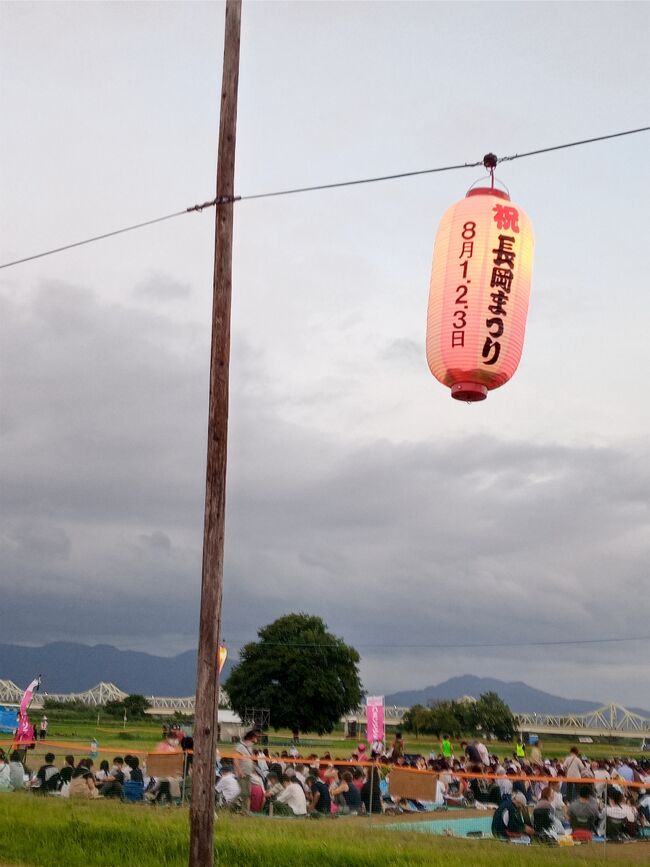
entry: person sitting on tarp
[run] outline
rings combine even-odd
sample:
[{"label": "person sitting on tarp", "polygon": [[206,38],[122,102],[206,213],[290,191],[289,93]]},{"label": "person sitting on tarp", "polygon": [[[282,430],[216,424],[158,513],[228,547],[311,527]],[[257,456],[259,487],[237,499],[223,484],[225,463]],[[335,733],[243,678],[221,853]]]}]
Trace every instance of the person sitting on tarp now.
[{"label": "person sitting on tarp", "polygon": [[526,798],[521,792],[514,792],[512,796],[504,798],[494,814],[492,822],[492,835],[500,839],[520,838],[526,836],[533,837],[534,831],[527,809]]},{"label": "person sitting on tarp", "polygon": [[595,833],[601,817],[601,811],[597,801],[593,794],[592,786],[588,785],[580,785],[578,789],[578,797],[569,803],[567,810],[568,817],[573,830],[582,830]]},{"label": "person sitting on tarp", "polygon": [[221,769],[221,775],[216,785],[215,789],[218,805],[232,807],[236,803],[239,807],[241,790],[240,785],[234,773],[233,765],[229,762],[223,761]]},{"label": "person sitting on tarp", "polygon": [[69,795],[70,799],[91,799],[99,797],[99,795],[92,770],[93,761],[89,758],[81,759],[77,767],[73,772],[69,788]]},{"label": "person sitting on tarp", "polygon": [[11,783],[11,777],[9,763],[7,763],[4,751],[0,749],[0,792],[9,792],[13,790]]},{"label": "person sitting on tarp", "polygon": [[308,808],[309,813],[316,813],[325,815],[329,815],[331,811],[331,800],[328,786],[320,780],[318,776],[314,773],[310,773],[307,778],[307,783],[310,793]]},{"label": "person sitting on tarp", "polygon": [[344,771],[341,775],[338,783],[333,783],[330,787],[330,793],[332,802],[337,806],[337,812],[343,814],[358,813],[361,806],[361,798],[359,789],[354,786],[352,774],[348,771]]},{"label": "person sitting on tarp", "polygon": [[71,755],[67,755],[65,758],[65,762],[60,772],[60,784],[69,783],[71,781],[75,767],[74,757]]},{"label": "person sitting on tarp", "polygon": [[294,781],[292,777],[285,774],[282,779],[283,791],[278,795],[274,805],[274,815],[307,816],[307,803],[305,793],[301,785]]},{"label": "person sitting on tarp", "polygon": [[121,798],[123,791],[123,785],[128,776],[124,767],[124,759],[121,757],[114,757],[113,764],[109,775],[102,784],[99,791],[102,796],[107,797],[116,797]]},{"label": "person sitting on tarp", "polygon": [[375,768],[364,783],[361,792],[361,800],[364,805],[366,813],[383,813],[383,806],[381,788],[381,774],[379,768]]},{"label": "person sitting on tarp", "polygon": [[546,786],[542,790],[538,801],[533,811],[533,825],[537,838],[545,841],[556,839],[568,833],[564,827],[553,803],[554,792],[551,786]]},{"label": "person sitting on tarp", "polygon": [[15,750],[10,755],[9,769],[11,786],[13,790],[22,789],[25,785],[25,768],[22,759],[21,751]]},{"label": "person sitting on tarp", "polygon": [[55,791],[58,787],[60,778],[58,769],[54,765],[55,755],[48,752],[45,756],[45,764],[40,767],[35,778],[31,783],[31,787],[40,794],[45,794]]}]

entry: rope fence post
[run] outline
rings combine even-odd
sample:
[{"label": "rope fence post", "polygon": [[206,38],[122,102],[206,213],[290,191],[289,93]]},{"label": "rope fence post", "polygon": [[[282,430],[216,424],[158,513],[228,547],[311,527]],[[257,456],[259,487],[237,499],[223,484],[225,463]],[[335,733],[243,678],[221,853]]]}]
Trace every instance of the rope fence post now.
[{"label": "rope fence post", "polygon": [[184,806],[185,804],[186,782],[187,777],[188,759],[188,753],[184,751],[183,772],[182,788],[181,797],[181,805]]},{"label": "rope fence post", "polygon": [[606,779],[604,788],[603,807],[604,814],[602,823],[604,840],[603,845],[603,859],[608,860],[607,831],[607,811],[609,795],[609,780]]}]

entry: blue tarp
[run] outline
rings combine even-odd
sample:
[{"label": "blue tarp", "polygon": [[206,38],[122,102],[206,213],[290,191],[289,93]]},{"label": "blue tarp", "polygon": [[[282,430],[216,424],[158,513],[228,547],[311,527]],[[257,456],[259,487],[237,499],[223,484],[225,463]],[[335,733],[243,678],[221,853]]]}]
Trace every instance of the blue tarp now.
[{"label": "blue tarp", "polygon": [[13,733],[16,728],[17,713],[16,709],[7,709],[0,706],[0,732],[5,733]]}]

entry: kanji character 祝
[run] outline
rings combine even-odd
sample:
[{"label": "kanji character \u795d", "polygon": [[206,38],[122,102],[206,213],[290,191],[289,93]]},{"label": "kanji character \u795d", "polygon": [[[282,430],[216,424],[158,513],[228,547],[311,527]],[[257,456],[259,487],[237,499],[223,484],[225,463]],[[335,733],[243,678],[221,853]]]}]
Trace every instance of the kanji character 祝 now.
[{"label": "kanji character \u795d", "polygon": [[519,213],[517,209],[513,207],[504,205],[497,205],[492,209],[495,213],[493,220],[496,222],[499,229],[509,229],[518,234],[520,230],[518,225]]}]

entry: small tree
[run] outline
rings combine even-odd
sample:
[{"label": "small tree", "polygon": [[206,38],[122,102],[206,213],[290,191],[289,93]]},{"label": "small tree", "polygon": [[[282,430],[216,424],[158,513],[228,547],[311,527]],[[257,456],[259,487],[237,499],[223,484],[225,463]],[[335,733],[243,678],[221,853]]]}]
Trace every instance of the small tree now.
[{"label": "small tree", "polygon": [[460,703],[449,701],[438,701],[432,707],[430,713],[430,730],[439,737],[445,733],[456,738],[464,729],[458,711],[461,706]]},{"label": "small tree", "polygon": [[141,719],[145,717],[145,711],[151,707],[150,703],[144,696],[137,694],[131,694],[124,699],[123,704],[129,719]]},{"label": "small tree", "polygon": [[144,696],[137,694],[133,694],[128,696],[122,701],[113,700],[106,703],[104,707],[105,712],[111,716],[122,718],[126,712],[127,719],[135,720],[144,718],[146,710],[151,707],[150,703]]},{"label": "small tree", "polygon": [[476,723],[484,732],[494,734],[500,740],[509,741],[515,735],[517,727],[516,720],[509,707],[495,692],[488,692],[481,695],[475,705]]},{"label": "small tree", "polygon": [[330,633],[321,618],[304,614],[289,614],[258,630],[259,641],[247,644],[240,650],[240,660],[224,684],[232,707],[242,718],[247,707],[269,708],[272,727],[324,734],[331,731],[343,715],[359,706],[362,696],[358,667],[360,658],[358,652]]},{"label": "small tree", "polygon": [[122,718],[124,715],[125,708],[124,707],[124,702],[119,700],[114,700],[106,702],[104,706],[104,712],[110,716]]},{"label": "small tree", "polygon": [[429,722],[430,712],[427,708],[420,704],[416,704],[407,710],[403,716],[402,725],[403,729],[407,732],[412,732],[418,737],[420,733],[427,733],[430,731]]}]

